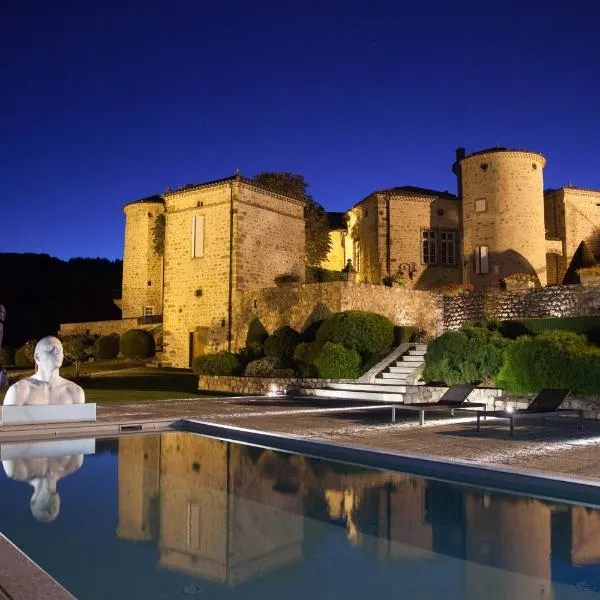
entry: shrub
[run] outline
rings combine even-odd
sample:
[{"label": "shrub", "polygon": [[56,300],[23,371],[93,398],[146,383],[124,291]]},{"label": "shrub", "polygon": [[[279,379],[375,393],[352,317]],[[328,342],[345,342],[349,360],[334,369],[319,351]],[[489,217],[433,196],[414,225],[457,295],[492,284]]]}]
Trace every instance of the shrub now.
[{"label": "shrub", "polygon": [[471,294],[474,290],[473,284],[465,283],[451,283],[440,287],[437,292],[447,297],[458,297],[467,296]]},{"label": "shrub", "polygon": [[318,377],[329,379],[356,379],[359,375],[359,369],[361,362],[361,356],[354,350],[350,349],[339,343],[326,342],[314,360],[314,364]]},{"label": "shrub", "polygon": [[288,326],[284,326],[275,331],[272,335],[268,337],[264,344],[264,350],[265,356],[277,358],[283,362],[289,362],[294,354],[294,350],[300,341],[300,334],[295,330]]},{"label": "shrub", "polygon": [[100,359],[112,359],[117,357],[119,352],[119,335],[115,333],[107,335],[102,335],[95,340],[92,353],[94,357]]},{"label": "shrub", "polygon": [[493,379],[501,369],[504,350],[510,342],[494,331],[478,327],[467,327],[460,331],[450,331],[443,334],[428,346],[422,378],[428,382],[442,382],[447,385],[470,383],[477,383]]},{"label": "shrub", "polygon": [[242,372],[242,366],[237,356],[230,352],[223,351],[215,353],[203,355],[196,357],[193,362],[192,367],[193,371],[199,375],[231,376]]},{"label": "shrub", "polygon": [[263,355],[262,351],[259,351],[248,347],[240,349],[236,356],[239,361],[244,368],[249,363],[262,357]]},{"label": "shrub", "polygon": [[301,377],[313,377],[317,375],[315,366],[314,365],[314,360],[324,346],[324,342],[300,342],[296,347],[294,352],[293,359],[296,369]]},{"label": "shrub", "polygon": [[155,344],[154,337],[147,331],[139,329],[132,329],[125,332],[120,338],[119,349],[122,355],[127,358],[148,358],[154,355],[155,351]]},{"label": "shrub", "polygon": [[497,384],[514,393],[535,393],[546,387],[571,389],[578,392],[600,393],[600,350],[588,344],[584,336],[564,331],[547,331],[535,337],[524,336],[518,339],[506,350],[502,368],[496,379]]},{"label": "shrub", "polygon": [[14,350],[9,347],[2,347],[0,350],[0,366],[4,366],[13,365],[14,363],[15,354]]},{"label": "shrub", "polygon": [[251,349],[262,356],[264,343],[269,334],[258,318],[255,318],[249,323],[245,347]]},{"label": "shrub", "polygon": [[32,341],[29,341],[24,345],[15,351],[14,358],[14,362],[15,366],[23,368],[29,368],[34,366],[35,362],[33,358],[33,354],[36,342]]},{"label": "shrub", "polygon": [[245,375],[249,377],[293,377],[294,373],[293,369],[285,368],[280,360],[275,357],[264,357],[262,358],[251,362],[246,366]]},{"label": "shrub", "polygon": [[305,279],[306,283],[315,283],[339,281],[343,281],[347,280],[348,276],[347,272],[341,271],[330,270],[314,266],[306,266]]},{"label": "shrub", "polygon": [[374,313],[362,311],[344,311],[326,319],[317,332],[316,337],[317,341],[343,344],[347,348],[352,349],[362,355],[371,355],[386,350],[391,347],[394,340],[394,329],[392,323],[384,316]]},{"label": "shrub", "polygon": [[587,338],[589,342],[600,345],[600,316],[595,316],[526,319],[517,321],[504,321],[500,322],[500,330],[504,336],[514,339],[522,335],[537,335],[546,331],[555,330],[561,330],[584,334]]},{"label": "shrub", "polygon": [[37,343],[37,340],[28,340],[25,344],[15,351],[14,358],[14,365],[18,367],[25,368],[32,368],[35,364],[34,355],[35,347]]}]

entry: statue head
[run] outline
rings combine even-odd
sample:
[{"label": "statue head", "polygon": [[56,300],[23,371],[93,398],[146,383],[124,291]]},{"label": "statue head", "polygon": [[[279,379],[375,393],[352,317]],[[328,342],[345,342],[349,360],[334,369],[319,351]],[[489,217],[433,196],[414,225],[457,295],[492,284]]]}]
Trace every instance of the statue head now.
[{"label": "statue head", "polygon": [[46,336],[37,343],[34,352],[34,359],[38,368],[40,367],[52,370],[56,368],[57,370],[62,365],[64,356],[62,344],[58,338],[51,336]]},{"label": "statue head", "polygon": [[43,480],[39,486],[34,486],[34,492],[30,501],[30,506],[32,514],[37,521],[47,523],[55,520],[59,513],[60,509],[60,497],[56,489],[53,489]]}]

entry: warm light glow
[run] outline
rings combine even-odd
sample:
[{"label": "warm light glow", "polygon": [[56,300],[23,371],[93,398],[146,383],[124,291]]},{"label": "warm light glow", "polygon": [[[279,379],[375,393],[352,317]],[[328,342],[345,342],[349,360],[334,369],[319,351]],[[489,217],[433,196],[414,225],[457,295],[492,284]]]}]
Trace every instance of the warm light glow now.
[{"label": "warm light glow", "polygon": [[504,410],[508,413],[510,413],[514,412],[514,408],[509,406]]}]

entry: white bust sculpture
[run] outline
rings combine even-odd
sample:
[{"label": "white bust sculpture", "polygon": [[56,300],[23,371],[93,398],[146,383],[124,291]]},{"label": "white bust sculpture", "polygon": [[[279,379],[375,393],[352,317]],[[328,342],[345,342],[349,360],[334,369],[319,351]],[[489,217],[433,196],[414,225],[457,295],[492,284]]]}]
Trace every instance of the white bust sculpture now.
[{"label": "white bust sculpture", "polygon": [[4,406],[12,405],[23,406],[57,404],[78,404],[86,402],[83,389],[78,385],[60,376],[59,369],[63,361],[63,349],[60,340],[51,336],[47,336],[39,341],[35,347],[34,356],[36,367],[36,374],[21,380],[9,387],[4,400]]},{"label": "white bust sculpture", "polygon": [[60,497],[57,490],[57,481],[78,470],[83,465],[83,454],[69,456],[42,458],[34,458],[22,460],[2,460],[3,467],[8,477],[30,484],[33,488],[33,492],[30,502],[31,511],[36,520],[43,522],[50,522],[57,518],[60,508]]}]

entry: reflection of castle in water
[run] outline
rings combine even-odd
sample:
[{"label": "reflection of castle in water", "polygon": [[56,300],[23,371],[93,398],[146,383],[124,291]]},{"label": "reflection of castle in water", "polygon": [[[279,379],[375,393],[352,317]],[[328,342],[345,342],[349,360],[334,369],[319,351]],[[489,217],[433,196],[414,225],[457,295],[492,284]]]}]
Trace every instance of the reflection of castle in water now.
[{"label": "reflection of castle in water", "polygon": [[160,550],[160,566],[213,581],[234,584],[302,561],[310,518],[344,526],[349,543],[384,561],[438,560],[441,555],[460,560],[462,575],[459,584],[465,598],[508,599],[552,599],[552,557],[573,565],[600,564],[600,512],[578,507],[555,506],[537,500],[485,493],[400,474],[372,471],[336,472],[324,463],[187,434],[171,433],[164,435],[126,437],[119,440],[119,523],[117,533],[123,539],[155,542]]}]

